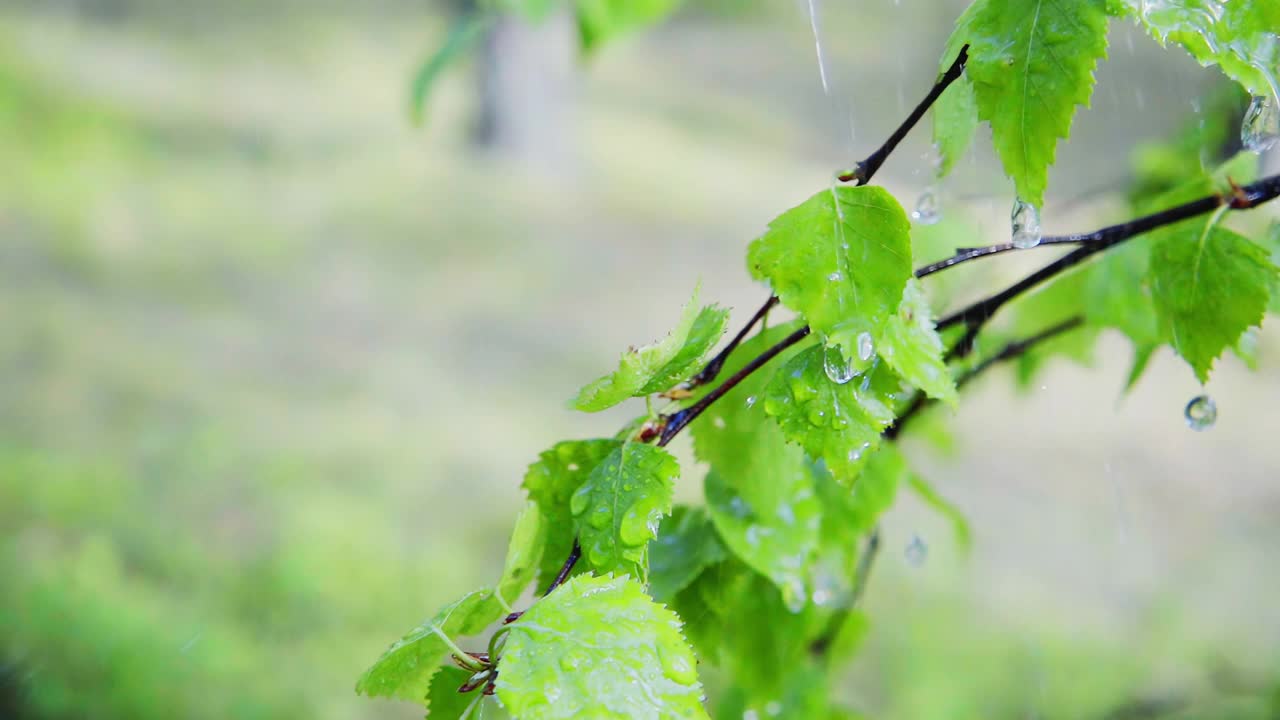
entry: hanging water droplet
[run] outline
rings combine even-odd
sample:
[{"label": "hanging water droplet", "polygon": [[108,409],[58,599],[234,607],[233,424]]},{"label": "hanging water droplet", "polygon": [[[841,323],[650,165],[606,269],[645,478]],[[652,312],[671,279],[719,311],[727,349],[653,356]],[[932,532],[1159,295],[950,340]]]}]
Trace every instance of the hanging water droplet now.
[{"label": "hanging water droplet", "polygon": [[1216,421],[1217,415],[1216,404],[1212,398],[1206,395],[1200,395],[1189,401],[1185,408],[1184,414],[1187,423],[1190,428],[1197,431],[1203,431],[1212,427]]},{"label": "hanging water droplet", "polygon": [[1270,149],[1280,138],[1280,105],[1271,94],[1253,96],[1243,119],[1241,131],[1241,140],[1244,148],[1255,153],[1261,153]]},{"label": "hanging water droplet", "polygon": [[940,218],[940,204],[937,193],[933,186],[924,190],[918,199],[916,206],[911,215],[913,221],[921,225],[931,225],[937,223]]},{"label": "hanging water droplet", "polygon": [[824,372],[831,381],[837,384],[846,384],[857,374],[852,360],[845,360],[838,346],[825,346],[824,351]]},{"label": "hanging water droplet", "polygon": [[922,566],[927,556],[928,548],[924,540],[918,534],[913,534],[910,539],[904,551],[904,555],[907,562],[914,567],[918,567]]},{"label": "hanging water droplet", "polygon": [[869,362],[874,353],[874,342],[869,332],[863,332],[857,336],[857,352],[859,359],[865,362]]},{"label": "hanging water droplet", "polygon": [[1015,202],[1011,214],[1012,245],[1020,249],[1027,249],[1035,247],[1041,242],[1042,235],[1039,211],[1037,207],[1018,198]]}]

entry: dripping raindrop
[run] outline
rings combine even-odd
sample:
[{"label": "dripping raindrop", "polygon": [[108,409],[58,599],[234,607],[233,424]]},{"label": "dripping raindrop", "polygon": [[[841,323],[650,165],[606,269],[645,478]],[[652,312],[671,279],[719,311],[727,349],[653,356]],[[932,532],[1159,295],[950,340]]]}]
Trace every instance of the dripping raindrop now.
[{"label": "dripping raindrop", "polygon": [[928,548],[924,540],[917,534],[913,534],[910,539],[904,551],[904,555],[907,562],[914,567],[919,567],[923,565],[927,556]]},{"label": "dripping raindrop", "polygon": [[1270,149],[1280,138],[1280,105],[1272,95],[1266,94],[1254,96],[1251,100],[1242,123],[1241,134],[1241,141],[1244,148],[1255,153],[1262,153]]},{"label": "dripping raindrop", "polygon": [[913,221],[921,225],[931,225],[937,223],[940,218],[940,205],[937,192],[933,186],[925,189],[918,199],[916,206],[910,215]]},{"label": "dripping raindrop", "polygon": [[1019,198],[1015,202],[1011,214],[1012,245],[1020,249],[1026,249],[1033,248],[1040,244],[1042,237],[1039,209],[1034,205],[1026,202]]},{"label": "dripping raindrop", "polygon": [[1185,418],[1189,427],[1196,431],[1205,431],[1212,427],[1216,421],[1217,415],[1217,407],[1213,399],[1207,395],[1199,395],[1188,402],[1184,411]]}]

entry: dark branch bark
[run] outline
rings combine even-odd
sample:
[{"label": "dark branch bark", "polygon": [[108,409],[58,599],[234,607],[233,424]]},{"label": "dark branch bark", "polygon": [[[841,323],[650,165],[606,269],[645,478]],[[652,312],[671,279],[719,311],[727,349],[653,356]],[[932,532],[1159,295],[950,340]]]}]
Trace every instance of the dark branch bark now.
[{"label": "dark branch bark", "polygon": [[864,160],[857,163],[853,170],[836,176],[840,182],[854,182],[858,185],[866,185],[897,146],[950,84],[960,77],[967,59],[968,44],[961,49],[952,65],[940,76],[924,99],[915,107],[907,118],[891,135],[882,146]]},{"label": "dark branch bark", "polygon": [[667,417],[658,443],[659,447],[666,446],[690,423],[703,413],[713,403],[731,390],[743,380],[783,351],[810,335],[810,330],[806,325],[766,350],[694,404]]},{"label": "dark branch bark", "polygon": [[726,346],[696,375],[686,385],[690,389],[704,385],[714,380],[718,375],[730,355],[741,343],[753,327],[764,318],[771,309],[778,304],[779,300],[776,296],[771,296]]},{"label": "dark branch bark", "polygon": [[854,579],[849,603],[846,609],[833,615],[821,634],[810,644],[809,652],[816,657],[821,657],[827,653],[843,627],[853,609],[856,609],[864,594],[880,547],[880,528],[878,524],[869,535],[855,569]]},{"label": "dark branch bark", "polygon": [[[1214,194],[1124,223],[1103,228],[1094,232],[1053,238],[1053,244],[1075,244],[1079,247],[996,294],[988,297],[942,319],[936,324],[939,331],[960,324],[966,325],[966,332],[949,357],[964,357],[972,350],[973,342],[983,326],[1000,308],[1011,300],[1084,261],[1094,255],[1147,232],[1225,207],[1234,210],[1251,209],[1280,196],[1280,175],[1274,175],[1248,185],[1235,188],[1230,193]],[[987,251],[983,256],[995,254]]]}]

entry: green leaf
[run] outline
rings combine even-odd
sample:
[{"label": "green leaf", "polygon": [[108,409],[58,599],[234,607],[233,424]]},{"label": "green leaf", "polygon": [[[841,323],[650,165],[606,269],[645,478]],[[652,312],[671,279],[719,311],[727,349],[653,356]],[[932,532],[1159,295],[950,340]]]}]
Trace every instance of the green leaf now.
[{"label": "green leaf", "polygon": [[1151,245],[1148,237],[1138,237],[1104,253],[1088,272],[1084,287],[1084,312],[1090,325],[1112,327],[1121,331],[1133,342],[1135,357],[1126,384],[1126,390],[1131,389],[1140,377],[1153,350],[1164,342],[1152,295],[1149,273]]},{"label": "green leaf", "polygon": [[472,14],[463,17],[456,22],[450,30],[443,45],[427,59],[423,63],[413,77],[410,90],[410,113],[413,124],[419,125],[423,122],[427,97],[439,76],[445,68],[474,46],[488,30],[492,24],[492,17],[484,14]]},{"label": "green leaf", "polygon": [[671,511],[674,482],[679,473],[678,462],[665,449],[642,443],[627,443],[616,449],[598,465],[570,499],[570,506],[585,562],[598,573],[622,572],[646,583],[648,574],[648,543],[655,537],[661,518]]},{"label": "green leaf", "polygon": [[851,484],[868,456],[880,445],[882,432],[895,420],[894,405],[902,391],[897,376],[878,366],[845,383],[836,383],[826,375],[825,367],[828,357],[840,357],[837,349],[815,345],[798,353],[776,372],[764,390],[763,405],[765,412],[776,420],[786,438],[799,444],[809,456],[822,459],[835,477],[845,485]]},{"label": "green leaf", "polygon": [[782,593],[770,580],[747,567],[740,559],[731,558],[709,569],[676,597],[676,608],[690,625],[688,631],[692,637],[698,638],[704,657],[722,667],[728,676],[748,691],[745,701],[752,702],[779,698],[784,692],[791,669],[805,662],[809,644],[824,628],[826,617],[809,606],[799,612],[792,612],[784,601]]},{"label": "green leaf", "polygon": [[[962,74],[940,95],[933,108],[933,143],[938,156],[937,177],[944,177],[950,173],[956,161],[963,156],[971,142],[979,121],[977,104],[972,83],[966,75]],[[983,3],[972,3],[957,20],[955,29],[949,38],[943,52],[939,70],[944,73],[955,60],[961,48],[970,41],[972,19]]]},{"label": "green leaf", "polygon": [[649,718],[705,718],[694,655],[680,632],[681,623],[674,613],[647,597],[638,583],[629,578],[582,576],[576,577],[532,606],[509,630],[499,666],[497,693],[504,706],[522,720],[549,720],[586,717]]},{"label": "green leaf", "polygon": [[701,363],[704,356],[719,340],[725,331],[729,311],[713,306],[697,309],[700,289],[696,288],[676,327],[666,338],[652,345],[628,350],[622,357],[617,370],[590,383],[581,389],[572,404],[578,410],[594,412],[609,408],[631,397],[638,397],[667,390],[691,376]]},{"label": "green leaf", "polygon": [[915,473],[909,473],[908,481],[911,488],[924,503],[947,519],[951,524],[957,545],[963,550],[968,550],[972,543],[972,533],[967,520],[960,509],[940,495],[926,480]]},{"label": "green leaf", "polygon": [[[502,577],[497,587],[500,597],[507,603],[514,601],[524,590],[533,579],[538,570],[546,542],[543,516],[536,502],[529,501],[518,517],[509,544]],[[562,556],[555,560],[562,563],[566,557]]]},{"label": "green leaf", "polygon": [[878,353],[904,380],[922,390],[929,396],[954,405],[957,400],[957,391],[954,379],[943,359],[944,348],[936,330],[928,300],[918,280],[912,278],[907,283],[897,312],[889,319],[884,332],[884,341]]},{"label": "green leaf", "polygon": [[1068,137],[1076,105],[1088,106],[1092,90],[1096,63],[1106,55],[1107,18],[1104,0],[979,0],[981,6],[975,13],[970,28],[970,57],[965,71],[973,85],[979,116],[991,125],[995,147],[1007,174],[1013,179],[1019,197],[1035,206],[1043,206],[1048,170],[1055,160],[1057,140]]},{"label": "green leaf", "polygon": [[472,673],[451,665],[446,665],[439,668],[431,679],[428,697],[428,717],[434,720],[459,720],[472,704],[483,698],[479,689],[466,693],[460,693],[458,689],[472,677]]},{"label": "green leaf", "polygon": [[486,588],[472,592],[442,610],[435,616],[392,645],[362,676],[356,686],[357,693],[373,696],[395,697],[418,702],[426,702],[431,678],[443,660],[453,652],[459,637],[477,633],[500,618],[505,612],[496,600],[492,589]]},{"label": "green leaf", "polygon": [[660,525],[657,539],[651,546],[650,594],[657,601],[668,601],[686,587],[707,568],[727,558],[727,551],[716,532],[713,524],[705,509],[685,506],[676,506],[670,515]]},{"label": "green leaf", "polygon": [[[781,431],[766,414],[759,398],[769,377],[765,372],[754,372],[690,425],[696,456],[711,465],[705,483],[708,508],[719,535],[732,552],[787,591],[791,603],[803,602],[806,592],[808,567],[817,543],[821,507],[814,496],[812,479],[801,448],[788,443]],[[729,377],[751,359],[795,330],[795,323],[772,327],[754,336],[731,355],[722,373]],[[772,362],[784,363],[796,351],[794,346]]]},{"label": "green leaf", "polygon": [[864,333],[882,353],[886,347],[885,328],[899,307],[907,281],[912,275],[909,223],[903,209],[887,191],[876,186],[840,187],[823,190],[772,221],[767,232],[751,244],[747,258],[754,278],[768,280],[774,292],[787,307],[801,314],[816,334],[825,337],[827,344],[840,346],[843,356],[868,362]]},{"label": "green leaf", "polygon": [[881,515],[891,507],[895,499],[899,485],[909,474],[908,464],[896,445],[887,442],[872,455],[851,490],[848,502],[842,504],[840,518],[848,529],[864,534],[873,530]]},{"label": "green leaf", "polygon": [[1275,78],[1280,76],[1280,44],[1276,37],[1280,30],[1280,4],[1262,1],[1246,2],[1223,2],[1219,0],[1170,0],[1144,5],[1137,0],[1129,0],[1131,6],[1135,6],[1133,15],[1162,44],[1174,42],[1182,46],[1204,66],[1219,65],[1224,73],[1255,95],[1275,94]]},{"label": "green leaf", "polygon": [[623,33],[658,21],[670,14],[679,4],[679,0],[576,0],[575,6],[581,45],[584,51],[589,52]]},{"label": "green leaf", "polygon": [[1267,251],[1243,237],[1216,224],[1216,217],[1192,219],[1161,231],[1152,249],[1150,272],[1155,306],[1163,327],[1175,350],[1190,364],[1201,383],[1206,382],[1214,362],[1224,349],[1234,346],[1248,327],[1260,324],[1271,297],[1271,291],[1277,277],[1277,268],[1270,263]]},{"label": "green leaf", "polygon": [[537,586],[546,588],[555,578],[569,554],[576,536],[570,504],[572,496],[600,463],[622,444],[622,440],[606,439],[563,441],[540,454],[539,460],[529,467],[523,482],[530,498],[537,503],[541,514],[545,545],[539,565]]}]

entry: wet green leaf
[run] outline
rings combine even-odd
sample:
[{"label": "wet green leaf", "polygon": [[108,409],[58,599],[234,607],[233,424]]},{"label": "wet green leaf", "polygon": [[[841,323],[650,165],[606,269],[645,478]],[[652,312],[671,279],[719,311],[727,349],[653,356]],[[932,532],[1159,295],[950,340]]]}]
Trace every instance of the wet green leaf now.
[{"label": "wet green leaf", "polygon": [[650,545],[650,593],[655,600],[668,601],[688,585],[708,567],[725,559],[727,552],[705,508],[676,506],[670,515],[662,521],[656,541]]},{"label": "wet green leaf", "polygon": [[459,638],[479,632],[503,616],[504,610],[496,600],[492,589],[486,588],[470,593],[442,610],[433,617],[392,645],[362,676],[356,686],[356,692],[371,696],[385,696],[426,703],[431,679],[439,666],[453,651],[450,643],[456,644]]},{"label": "wet green leaf", "polygon": [[681,623],[675,614],[645,595],[641,586],[633,579],[582,575],[573,579],[531,607],[509,630],[499,667],[497,693],[505,707],[522,720],[542,720],[589,717],[646,718],[705,718],[694,655],[680,632]]},{"label": "wet green leaf", "polygon": [[679,464],[666,450],[652,445],[630,442],[617,448],[599,463],[570,499],[570,507],[586,565],[599,574],[616,572],[628,574],[646,583],[648,574],[648,544],[655,536],[662,517],[670,512],[675,478],[679,475]]},{"label": "wet green leaf", "polygon": [[590,383],[581,389],[572,404],[576,409],[591,412],[607,409],[631,397],[639,397],[667,390],[687,379],[697,370],[707,352],[718,342],[725,331],[729,311],[712,305],[698,309],[699,289],[695,289],[693,296],[686,306],[678,324],[666,338],[649,346],[631,349],[623,354],[617,370]]},{"label": "wet green leaf", "polygon": [[431,679],[428,697],[428,711],[427,716],[433,720],[458,720],[474,702],[482,701],[481,689],[477,689],[469,693],[461,693],[457,690],[472,677],[473,673],[451,665],[446,665],[439,668]]},{"label": "wet green leaf", "polygon": [[907,281],[912,276],[909,224],[903,209],[887,191],[876,186],[841,187],[820,191],[800,205],[774,219],[766,233],[751,244],[747,257],[753,277],[768,281],[784,305],[802,315],[813,330],[829,344],[839,346],[844,356],[870,362],[865,351],[868,341],[883,352],[887,342],[885,328],[898,309]]},{"label": "wet green leaf", "polygon": [[[499,594],[508,604],[517,598],[534,578],[539,566],[546,543],[545,533],[549,528],[545,527],[542,514],[536,502],[530,500],[517,518],[509,544],[502,577],[497,587]],[[558,561],[563,561],[565,557],[559,557]]]},{"label": "wet green leaf", "polygon": [[1088,106],[1093,88],[1095,64],[1106,55],[1108,21],[1103,0],[981,0],[968,28],[958,28],[969,33],[970,55],[966,72],[971,81],[980,117],[992,127],[994,145],[1007,175],[1013,179],[1019,197],[1035,206],[1043,205],[1049,167],[1054,163],[1058,140],[1068,137],[1077,105]]},{"label": "wet green leaf", "polygon": [[545,544],[539,565],[537,586],[546,588],[556,576],[570,553],[575,536],[574,521],[570,506],[571,498],[597,466],[622,444],[622,440],[606,439],[563,441],[540,454],[539,460],[528,468],[523,485],[538,506],[542,516],[541,522]]}]

